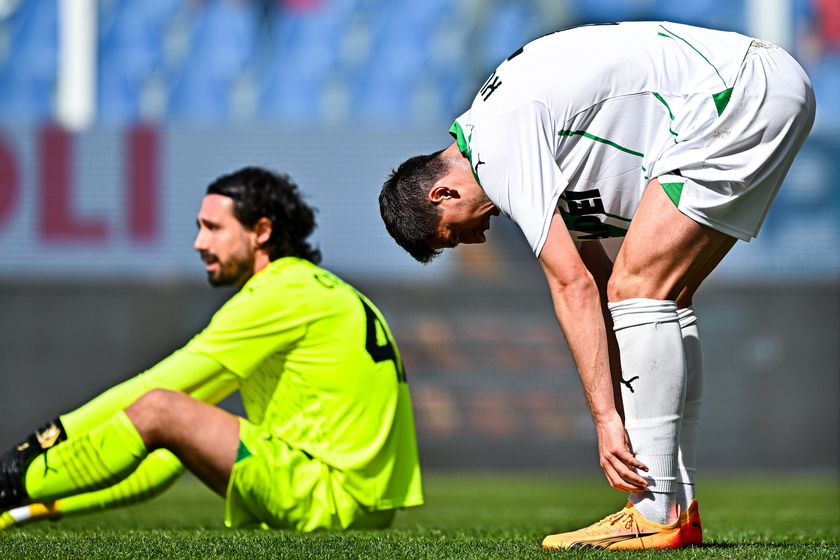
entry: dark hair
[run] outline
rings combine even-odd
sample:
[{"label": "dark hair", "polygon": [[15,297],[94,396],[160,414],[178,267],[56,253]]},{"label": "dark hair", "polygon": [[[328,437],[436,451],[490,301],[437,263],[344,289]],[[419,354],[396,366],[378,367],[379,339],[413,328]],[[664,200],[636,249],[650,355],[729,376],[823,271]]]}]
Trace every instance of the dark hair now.
[{"label": "dark hair", "polygon": [[432,186],[449,172],[450,164],[441,157],[442,150],[432,154],[412,157],[401,164],[396,170],[392,170],[388,178],[383,185],[379,198],[381,216],[388,232],[400,246],[419,262],[426,264],[442,253],[442,249],[430,249],[426,243],[435,235],[440,216],[440,209],[428,199],[428,194]]},{"label": "dark hair", "polygon": [[298,257],[317,264],[321,261],[321,252],[310,245],[306,240],[312,233],[316,226],[313,209],[304,202],[297,185],[285,174],[279,174],[257,167],[247,167],[220,177],[207,187],[206,194],[216,194],[228,197],[234,201],[233,212],[235,218],[245,227],[252,229],[261,218],[268,218],[272,224],[272,233],[265,245],[270,261],[289,256]]}]

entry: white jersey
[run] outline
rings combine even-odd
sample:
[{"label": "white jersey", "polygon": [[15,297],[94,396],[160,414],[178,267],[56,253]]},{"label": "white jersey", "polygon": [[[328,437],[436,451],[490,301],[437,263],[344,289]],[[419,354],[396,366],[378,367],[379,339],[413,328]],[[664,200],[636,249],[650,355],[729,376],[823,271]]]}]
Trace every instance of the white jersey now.
[{"label": "white jersey", "polygon": [[463,154],[469,158],[475,177],[492,202],[523,231],[534,253],[539,255],[546,238],[554,208],[558,207],[577,245],[584,240],[623,236],[650,180],[668,174],[680,175],[680,170],[698,163],[697,153],[685,148],[709,142],[708,126],[716,121],[727,106],[737,74],[753,39],[741,35],[664,22],[630,22],[617,24],[583,26],[547,35],[524,46],[502,63],[481,88],[469,110],[457,119],[450,130]]}]

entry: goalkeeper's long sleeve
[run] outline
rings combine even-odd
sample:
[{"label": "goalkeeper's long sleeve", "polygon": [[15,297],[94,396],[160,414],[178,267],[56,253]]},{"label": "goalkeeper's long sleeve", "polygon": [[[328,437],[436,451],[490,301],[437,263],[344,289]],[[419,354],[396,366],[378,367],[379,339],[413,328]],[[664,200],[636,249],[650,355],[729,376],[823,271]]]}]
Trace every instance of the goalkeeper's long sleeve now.
[{"label": "goalkeeper's long sleeve", "polygon": [[75,437],[92,429],[110,419],[115,412],[125,409],[150,390],[157,388],[179,391],[208,404],[215,404],[234,392],[238,387],[236,377],[219,363],[205,355],[189,349],[183,349],[176,352],[147,371],[108,390],[74,411],[60,417],[69,438]]}]

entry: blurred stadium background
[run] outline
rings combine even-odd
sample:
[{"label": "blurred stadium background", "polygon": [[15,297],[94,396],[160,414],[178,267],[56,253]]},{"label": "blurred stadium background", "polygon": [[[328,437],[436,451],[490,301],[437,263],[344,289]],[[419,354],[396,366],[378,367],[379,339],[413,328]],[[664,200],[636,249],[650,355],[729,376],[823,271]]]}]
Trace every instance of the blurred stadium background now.
[{"label": "blurred stadium background", "polygon": [[[428,268],[412,262],[389,238],[378,215],[377,192],[390,169],[408,156],[440,149],[452,141],[446,132],[497,63],[524,43],[547,32],[583,23],[648,19],[676,21],[736,31],[771,40],[791,51],[811,75],[818,98],[817,122],[757,241],[738,245],[697,297],[708,367],[699,466],[726,469],[821,469],[840,473],[840,0],[220,0],[0,0],[0,444],[5,449],[37,425],[156,363],[199,331],[230,293],[210,289],[192,247],[196,214],[205,186],[216,176],[250,164],[290,173],[320,212],[317,239],[329,268],[366,291],[388,317],[408,368],[423,463],[427,468],[598,469],[595,436],[578,379],[538,265],[513,224],[496,221],[487,246],[463,247]],[[231,398],[224,405],[235,412],[242,406]]]}]

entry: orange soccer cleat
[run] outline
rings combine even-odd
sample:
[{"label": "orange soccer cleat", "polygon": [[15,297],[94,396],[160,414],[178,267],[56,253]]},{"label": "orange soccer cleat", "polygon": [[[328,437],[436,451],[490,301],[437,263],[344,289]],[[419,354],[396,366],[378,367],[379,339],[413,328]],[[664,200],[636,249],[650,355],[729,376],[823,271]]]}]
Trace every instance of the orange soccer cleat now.
[{"label": "orange soccer cleat", "polygon": [[669,525],[662,525],[647,521],[629,502],[624,509],[588,527],[572,532],[547,536],[542,543],[543,547],[553,549],[633,549],[678,548],[682,547],[680,519]]},{"label": "orange soccer cleat", "polygon": [[679,520],[682,537],[682,545],[687,546],[700,545],[702,542],[702,527],[699,514],[698,503],[694,498],[686,511],[681,513]]}]

